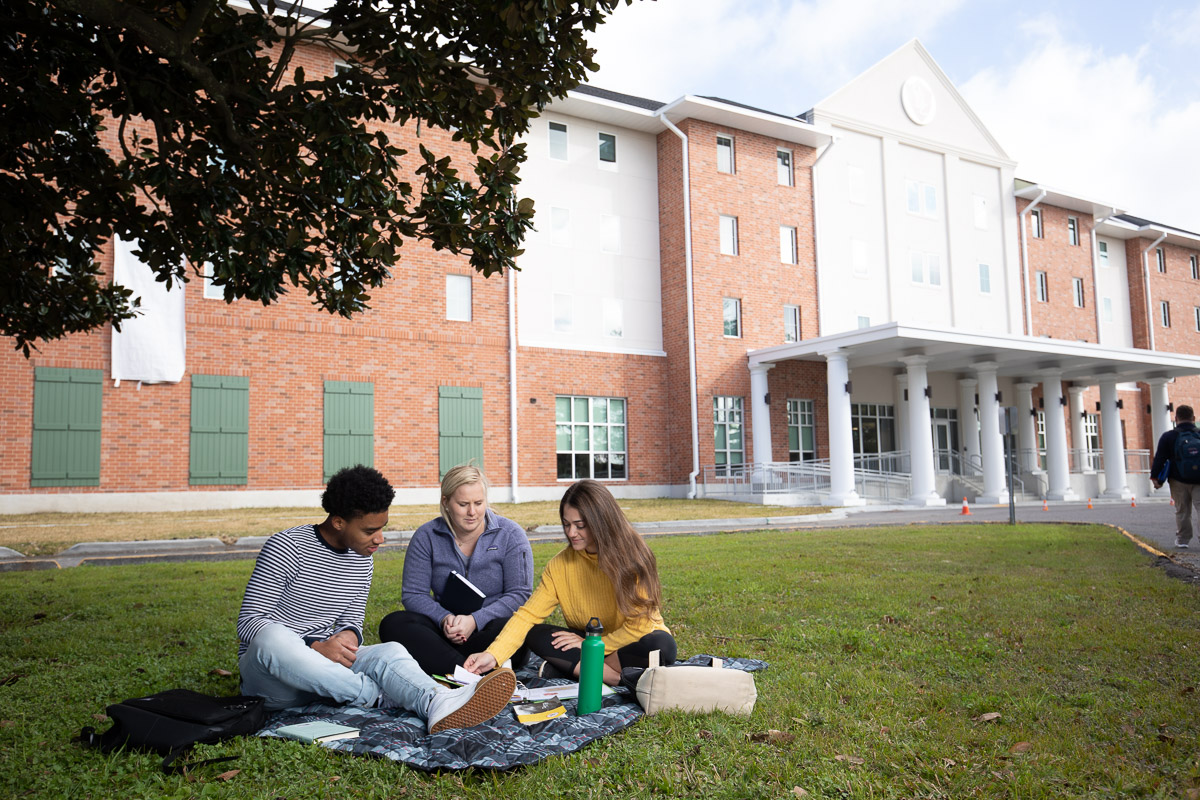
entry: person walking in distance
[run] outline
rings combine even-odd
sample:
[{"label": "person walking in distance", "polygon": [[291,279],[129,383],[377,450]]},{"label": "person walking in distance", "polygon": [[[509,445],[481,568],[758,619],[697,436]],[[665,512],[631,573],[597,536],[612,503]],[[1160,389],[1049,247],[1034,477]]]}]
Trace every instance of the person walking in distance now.
[{"label": "person walking in distance", "polygon": [[1194,412],[1191,406],[1181,405],[1176,410],[1175,416],[1176,426],[1163,434],[1158,442],[1151,470],[1152,482],[1157,490],[1167,481],[1175,505],[1176,521],[1176,549],[1187,549],[1193,536],[1194,517],[1200,522],[1200,431],[1196,429]]}]

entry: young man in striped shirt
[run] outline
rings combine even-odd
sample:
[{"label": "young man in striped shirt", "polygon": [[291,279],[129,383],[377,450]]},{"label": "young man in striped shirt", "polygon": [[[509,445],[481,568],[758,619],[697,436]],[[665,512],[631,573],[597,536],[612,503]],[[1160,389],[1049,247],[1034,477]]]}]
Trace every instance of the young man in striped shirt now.
[{"label": "young man in striped shirt", "polygon": [[276,709],[304,705],[324,699],[355,706],[399,706],[426,718],[429,733],[475,725],[494,717],[506,706],[516,685],[512,670],[496,669],[477,684],[449,691],[428,677],[402,645],[392,642],[362,646],[365,610],[373,573],[373,554],[383,543],[383,533],[394,491],[379,471],[359,465],[334,474],[321,498],[327,517],[323,523],[298,526],[271,536],[262,548],[248,584],[237,623],[242,693],[265,697],[268,708]]}]

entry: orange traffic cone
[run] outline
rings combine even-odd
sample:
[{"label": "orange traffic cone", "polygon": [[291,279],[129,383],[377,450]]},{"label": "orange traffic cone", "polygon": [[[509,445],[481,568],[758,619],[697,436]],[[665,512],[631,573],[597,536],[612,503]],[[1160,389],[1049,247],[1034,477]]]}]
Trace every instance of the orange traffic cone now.
[{"label": "orange traffic cone", "polygon": [[1048,511],[1048,503],[1045,499],[1043,502],[1043,511]]},{"label": "orange traffic cone", "polygon": [[1089,497],[1087,504],[1087,509],[1091,510],[1093,507],[1092,503],[1092,499]]},{"label": "orange traffic cone", "polygon": [[1131,505],[1132,509],[1137,507],[1136,501],[1136,497],[1131,497]]},{"label": "orange traffic cone", "polygon": [[962,509],[960,515],[972,515],[968,505],[967,499],[964,495],[962,503]]}]

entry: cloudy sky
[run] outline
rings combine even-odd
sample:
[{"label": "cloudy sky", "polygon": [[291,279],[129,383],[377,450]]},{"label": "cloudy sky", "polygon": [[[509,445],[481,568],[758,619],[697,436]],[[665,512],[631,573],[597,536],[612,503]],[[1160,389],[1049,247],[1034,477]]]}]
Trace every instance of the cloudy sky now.
[{"label": "cloudy sky", "polygon": [[1129,213],[1200,232],[1200,2],[1161,0],[1143,6],[1106,0],[1016,0],[656,0],[637,0],[630,6],[621,6],[592,38],[600,68],[591,85],[668,102],[684,94],[719,96],[785,114],[801,113],[914,37],[921,41],[1018,166],[1018,176],[1124,209]]}]

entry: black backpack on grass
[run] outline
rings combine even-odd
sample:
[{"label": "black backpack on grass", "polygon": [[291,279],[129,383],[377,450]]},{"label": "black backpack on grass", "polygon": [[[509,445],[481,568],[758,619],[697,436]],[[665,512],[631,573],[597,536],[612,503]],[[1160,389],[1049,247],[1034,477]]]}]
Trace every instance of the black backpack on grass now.
[{"label": "black backpack on grass", "polygon": [[232,760],[234,756],[206,760],[189,764],[177,763],[177,759],[195,744],[214,743],[237,736],[253,734],[263,727],[267,714],[263,698],[247,696],[215,697],[184,689],[173,689],[107,706],[106,710],[114,725],[100,735],[91,727],[82,728],[80,740],[86,747],[96,747],[105,753],[121,748],[153,751],[164,756],[162,768],[165,774],[180,773],[191,767]]}]

